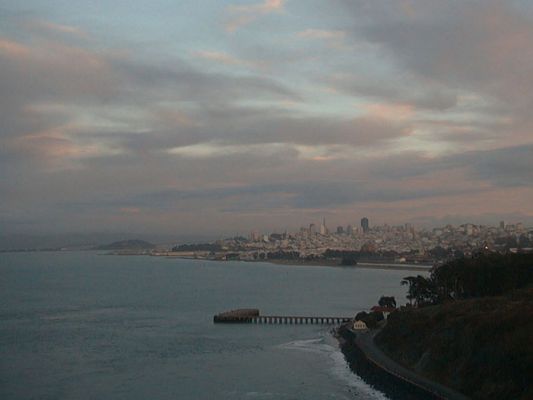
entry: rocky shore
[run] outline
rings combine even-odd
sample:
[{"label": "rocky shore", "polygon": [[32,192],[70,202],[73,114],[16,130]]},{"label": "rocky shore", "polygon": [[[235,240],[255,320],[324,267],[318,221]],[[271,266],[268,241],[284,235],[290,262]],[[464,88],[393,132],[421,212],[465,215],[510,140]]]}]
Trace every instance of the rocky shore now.
[{"label": "rocky shore", "polygon": [[369,357],[357,342],[355,333],[348,329],[348,323],[339,327],[334,333],[339,342],[341,350],[351,370],[366,382],[384,393],[389,397],[393,399],[410,400],[421,400],[442,399],[443,397],[434,394],[402,378],[395,374],[388,371]]}]

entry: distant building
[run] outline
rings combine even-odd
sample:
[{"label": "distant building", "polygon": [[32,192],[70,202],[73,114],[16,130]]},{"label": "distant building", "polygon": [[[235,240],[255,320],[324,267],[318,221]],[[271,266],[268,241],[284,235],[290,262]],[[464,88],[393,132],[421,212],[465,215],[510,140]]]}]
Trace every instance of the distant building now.
[{"label": "distant building", "polygon": [[373,312],[381,312],[383,315],[386,320],[388,316],[391,312],[392,312],[396,310],[395,308],[389,307],[375,306],[371,308],[372,313]]},{"label": "distant building", "polygon": [[349,235],[353,235],[354,232],[353,227],[352,225],[347,225],[346,229],[346,233]]},{"label": "distant building", "polygon": [[261,239],[261,234],[257,231],[252,231],[250,235],[250,237],[251,241],[256,242],[260,241]]},{"label": "distant building", "polygon": [[504,230],[505,228],[505,223],[504,221],[500,221],[499,225],[500,229]]},{"label": "distant building", "polygon": [[369,221],[367,217],[363,217],[361,220],[361,226],[363,230],[364,233],[367,233],[369,230]]},{"label": "distant building", "polygon": [[344,228],[342,226],[338,226],[336,230],[337,234],[343,234],[344,232]]},{"label": "distant building", "polygon": [[312,222],[309,226],[309,233],[311,234],[315,234],[317,232],[316,225],[313,223]]},{"label": "distant building", "polygon": [[327,230],[325,218],[323,218],[323,222],[321,226],[320,227],[320,234],[325,235],[328,233],[328,230]]},{"label": "distant building", "polygon": [[358,320],[354,322],[353,326],[353,330],[368,330],[368,328],[365,322]]}]

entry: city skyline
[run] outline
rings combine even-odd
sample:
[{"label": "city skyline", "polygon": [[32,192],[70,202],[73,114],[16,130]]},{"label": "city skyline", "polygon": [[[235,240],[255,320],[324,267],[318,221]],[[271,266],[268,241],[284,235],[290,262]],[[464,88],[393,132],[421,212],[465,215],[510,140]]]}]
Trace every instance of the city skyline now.
[{"label": "city skyline", "polygon": [[410,223],[428,227],[454,223],[498,224],[499,220],[533,225],[533,48],[533,5],[526,0],[461,2],[401,0],[397,1],[297,0],[171,1],[167,0],[102,2],[42,0],[6,1],[0,7],[0,193],[0,236],[118,233],[206,236],[220,236],[253,230],[295,229],[305,221],[330,221],[332,231],[345,220],[358,227],[363,215],[378,224]]},{"label": "city skyline", "polygon": [[[501,231],[511,232],[516,235],[525,234],[530,236],[533,232],[533,226],[530,226],[521,221],[506,221],[502,220],[495,223],[474,223],[466,221],[457,224],[449,223],[441,225],[426,226],[413,224],[411,222],[407,222],[396,224],[390,224],[386,222],[379,224],[372,224],[370,220],[366,217],[361,218],[359,224],[353,224],[349,221],[328,225],[324,216],[322,222],[317,228],[316,222],[311,222],[307,225],[302,225],[298,228],[286,229],[278,229],[261,231],[256,229],[250,229],[247,236],[251,240],[262,240],[263,236],[273,234],[289,234],[306,232],[310,234],[318,234],[325,236],[337,234],[343,235],[364,234],[374,231],[393,230],[411,230],[427,232],[428,231],[436,231],[448,228],[470,230],[475,229],[486,228],[493,229],[497,228]],[[241,236],[238,232],[236,236]]]}]

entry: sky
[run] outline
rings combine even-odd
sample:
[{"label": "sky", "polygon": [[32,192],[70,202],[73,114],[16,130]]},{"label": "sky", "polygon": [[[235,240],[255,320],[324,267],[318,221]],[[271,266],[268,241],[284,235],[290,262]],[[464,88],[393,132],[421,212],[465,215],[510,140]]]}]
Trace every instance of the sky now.
[{"label": "sky", "polygon": [[0,5],[0,226],[1,234],[48,234],[114,232],[209,235],[291,230],[325,218],[330,226],[356,224],[365,215],[371,224],[410,222],[424,227],[452,222],[497,223],[501,219],[533,225],[533,5],[530,1],[358,0],[112,0],[1,0]]}]

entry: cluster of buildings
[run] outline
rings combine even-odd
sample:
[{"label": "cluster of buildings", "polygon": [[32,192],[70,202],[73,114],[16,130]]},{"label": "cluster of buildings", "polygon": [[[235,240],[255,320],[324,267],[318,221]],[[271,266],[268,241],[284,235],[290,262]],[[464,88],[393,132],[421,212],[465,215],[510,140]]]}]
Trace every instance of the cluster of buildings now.
[{"label": "cluster of buildings", "polygon": [[527,228],[521,223],[507,225],[502,221],[499,226],[477,225],[468,223],[457,226],[449,225],[432,229],[417,229],[409,223],[397,226],[385,225],[371,227],[368,218],[364,217],[357,226],[349,225],[330,229],[326,224],[325,218],[318,227],[314,222],[296,232],[263,234],[256,231],[251,232],[248,238],[236,237],[217,241],[220,251],[219,258],[228,258],[246,260],[285,259],[299,259],[304,260],[324,258],[333,252],[353,252],[363,259],[397,262],[433,262],[463,255],[468,256],[481,251],[492,252],[529,252],[533,246],[533,228]]}]

